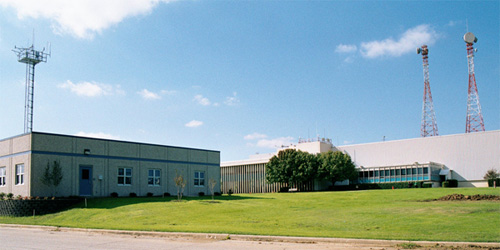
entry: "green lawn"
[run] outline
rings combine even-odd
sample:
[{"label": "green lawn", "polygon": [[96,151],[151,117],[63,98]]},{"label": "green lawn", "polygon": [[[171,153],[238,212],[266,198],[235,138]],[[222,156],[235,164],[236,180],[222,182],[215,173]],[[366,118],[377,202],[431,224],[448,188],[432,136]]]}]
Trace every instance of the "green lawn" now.
[{"label": "green lawn", "polygon": [[[456,241],[500,242],[500,201],[433,201],[422,202],[422,200],[433,199],[449,194],[458,193],[467,195],[480,194],[489,194],[500,195],[500,189],[486,188],[435,188],[433,189],[410,189],[333,192],[251,194],[216,197],[216,203],[211,203],[209,198],[187,198],[181,203],[175,202],[173,198],[108,198],[92,199],[88,201],[88,208],[76,208],[55,214],[35,217],[0,217],[0,223],[47,225],[69,227],[134,230],[181,232],[202,232],[236,234],[330,237],[378,239]],[[82,207],[83,203],[77,206]]]}]

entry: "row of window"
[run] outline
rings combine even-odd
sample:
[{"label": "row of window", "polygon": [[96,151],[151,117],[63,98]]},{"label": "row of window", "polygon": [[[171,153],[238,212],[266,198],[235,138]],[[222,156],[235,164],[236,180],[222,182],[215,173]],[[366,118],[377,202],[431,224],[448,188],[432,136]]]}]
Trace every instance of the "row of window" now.
[{"label": "row of window", "polygon": [[[118,168],[117,182],[119,186],[120,185],[127,186],[132,185],[132,168]],[[148,186],[161,186],[161,169],[148,169]],[[194,171],[194,187],[203,187],[205,184],[205,173],[201,171]]]},{"label": "row of window", "polygon": [[359,174],[359,178],[370,177],[378,177],[380,176],[381,178],[388,177],[400,176],[413,175],[422,175],[422,174],[426,175],[430,172],[428,167],[423,167],[425,168],[419,168],[397,169],[376,170],[364,171],[360,171]]},{"label": "row of window", "polygon": [[[15,170],[15,185],[20,185],[24,184],[24,164],[17,164]],[[6,184],[6,167],[0,167],[0,186],[5,186]]]}]

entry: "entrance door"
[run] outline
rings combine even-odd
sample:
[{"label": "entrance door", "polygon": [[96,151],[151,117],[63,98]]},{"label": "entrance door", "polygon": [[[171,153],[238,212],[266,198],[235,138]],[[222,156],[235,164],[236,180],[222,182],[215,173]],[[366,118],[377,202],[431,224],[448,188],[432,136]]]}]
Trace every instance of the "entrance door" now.
[{"label": "entrance door", "polygon": [[92,194],[92,166],[80,166],[80,176],[79,180],[80,186],[80,193],[79,191],[80,196],[91,196]]}]

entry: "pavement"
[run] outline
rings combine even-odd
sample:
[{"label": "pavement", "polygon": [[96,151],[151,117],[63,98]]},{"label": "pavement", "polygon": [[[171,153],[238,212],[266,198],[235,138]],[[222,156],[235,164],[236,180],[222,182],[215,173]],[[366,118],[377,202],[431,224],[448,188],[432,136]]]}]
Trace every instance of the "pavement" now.
[{"label": "pavement", "polygon": [[[26,232],[31,231],[35,231],[39,233],[47,232],[51,234],[78,233],[83,233],[88,236],[91,235],[95,239],[96,235],[127,238],[131,240],[131,242],[135,239],[158,239],[163,241],[162,244],[166,241],[173,242],[183,249],[206,249],[207,247],[211,249],[235,249],[233,248],[245,249],[354,249],[435,249],[500,249],[500,243],[472,242],[447,242],[425,241],[380,240],[336,238],[299,237],[245,235],[197,233],[158,232],[115,230],[74,228],[47,226],[0,224],[0,232],[6,232],[10,229],[13,231],[18,230]],[[181,245],[188,242],[192,245]],[[34,249],[45,249],[43,248],[31,248]],[[0,249],[5,249],[0,246]]]}]

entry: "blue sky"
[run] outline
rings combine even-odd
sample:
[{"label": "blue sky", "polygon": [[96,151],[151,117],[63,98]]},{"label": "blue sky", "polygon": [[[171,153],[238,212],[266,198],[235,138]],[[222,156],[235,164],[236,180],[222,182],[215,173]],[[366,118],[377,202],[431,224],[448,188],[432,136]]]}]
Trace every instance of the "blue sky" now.
[{"label": "blue sky", "polygon": [[12,49],[16,46],[29,46],[35,30],[35,49],[41,49],[50,41],[52,55],[47,62],[36,65],[34,131],[108,138],[123,140],[220,150],[222,161],[246,159],[250,154],[274,152],[279,146],[297,142],[299,138],[327,137],[332,139],[335,145],[357,144],[387,140],[394,140],[420,137],[423,88],[422,57],[416,54],[416,48],[424,44],[429,46],[430,81],[437,121],[440,135],[465,133],[468,74],[465,42],[461,38],[468,30],[477,36],[475,63],[476,79],[486,130],[500,130],[500,5],[498,1],[181,1],[135,0],[114,1],[80,0],[70,1],[0,0],[0,139],[23,133],[25,66],[17,61]]}]

